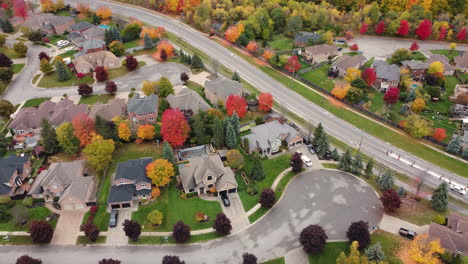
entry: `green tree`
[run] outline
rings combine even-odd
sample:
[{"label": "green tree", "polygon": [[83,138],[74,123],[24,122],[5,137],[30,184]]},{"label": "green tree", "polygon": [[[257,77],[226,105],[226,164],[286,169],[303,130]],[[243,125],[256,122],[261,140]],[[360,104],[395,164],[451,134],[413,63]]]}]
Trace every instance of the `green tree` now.
[{"label": "green tree", "polygon": [[18,42],[13,45],[13,47],[14,51],[17,55],[21,57],[25,57],[28,51],[28,47],[22,42]]},{"label": "green tree", "polygon": [[77,154],[80,149],[80,141],[74,134],[72,123],[68,122],[64,123],[57,127],[56,131],[57,135],[57,139],[60,147],[65,153],[70,154]]},{"label": "green tree", "polygon": [[191,59],[191,67],[194,69],[203,69],[204,67],[203,63],[200,57],[196,54],[195,53]]},{"label": "green tree", "polygon": [[59,61],[57,61],[56,66],[57,80],[61,82],[64,82],[70,79],[71,77],[71,76],[66,66],[65,66],[63,62]]},{"label": "green tree", "polygon": [[234,110],[234,112],[230,118],[230,121],[234,130],[235,131],[237,136],[241,135],[240,134],[240,123],[239,118],[236,112]]},{"label": "green tree", "polygon": [[213,133],[212,142],[215,147],[223,147],[224,145],[224,127],[223,122],[220,118],[216,117],[214,119],[213,126],[213,130],[212,128]]},{"label": "green tree", "polygon": [[5,19],[4,22],[4,24],[2,28],[3,32],[8,33],[12,33],[14,32],[14,28],[10,21],[7,19]]},{"label": "green tree", "polygon": [[232,80],[239,82],[241,82],[241,80],[239,75],[236,70],[232,76]]},{"label": "green tree", "polygon": [[225,144],[228,149],[232,149],[236,148],[238,144],[237,137],[236,133],[230,121],[228,122],[227,123],[225,129]]},{"label": "green tree", "polygon": [[446,211],[448,206],[448,185],[445,181],[439,185],[433,193],[431,197],[431,207],[436,210],[439,211]]},{"label": "green tree", "polygon": [[301,17],[297,15],[294,15],[288,18],[290,19],[287,20],[287,24],[285,28],[285,32],[287,36],[289,36],[294,37],[302,28],[302,21]]},{"label": "green tree", "polygon": [[0,99],[0,116],[4,117],[8,119],[10,116],[10,115],[14,113],[15,109],[15,108],[12,103],[8,101],[3,99]]},{"label": "green tree", "polygon": [[116,41],[112,41],[109,45],[109,49],[115,56],[119,57],[125,54],[125,47],[121,41],[115,40]]},{"label": "green tree", "polygon": [[100,25],[101,23],[101,19],[95,14],[97,13],[93,13],[92,20],[92,24],[96,25]]},{"label": "green tree", "polygon": [[210,137],[208,133],[207,134],[206,124],[203,119],[203,117],[199,114],[198,114],[194,116],[192,120],[193,120],[192,127],[194,135],[195,135],[194,138],[197,143],[201,145],[209,143]]},{"label": "green tree", "polygon": [[10,68],[4,67],[0,67],[0,80],[6,82],[12,81],[11,80],[14,74],[13,70]]},{"label": "green tree", "polygon": [[97,115],[95,119],[95,126],[97,133],[101,135],[105,139],[109,139],[118,140],[118,135],[115,123],[111,121],[107,121],[98,115]]},{"label": "green tree", "polygon": [[4,35],[0,35],[0,47],[3,47],[5,45],[6,41],[6,39]]},{"label": "green tree", "polygon": [[378,262],[383,261],[386,259],[380,243],[381,242],[378,242],[374,244],[365,249],[364,254],[365,252],[365,255],[369,261],[374,261]]},{"label": "green tree", "polygon": [[144,36],[144,48],[146,49],[150,49],[154,46],[153,45],[152,41],[148,34],[147,32]]},{"label": "green tree", "polygon": [[50,62],[46,59],[45,58],[41,60],[40,65],[40,69],[43,73],[47,75],[48,74],[49,74],[53,71],[53,67]]},{"label": "green tree", "polygon": [[376,180],[379,187],[382,191],[384,191],[393,188],[394,182],[394,173],[390,169],[386,169],[382,175]]},{"label": "green tree", "polygon": [[341,156],[340,160],[339,161],[338,168],[344,171],[349,172],[351,171],[352,164],[353,162],[350,150],[348,148]]},{"label": "green tree", "polygon": [[171,163],[173,163],[175,162],[174,157],[173,150],[170,144],[166,141],[164,141],[162,154],[162,158],[167,160]]},{"label": "green tree", "polygon": [[318,142],[324,133],[324,129],[321,123],[319,123],[319,124],[315,130],[314,131],[314,137],[311,142],[314,147],[316,147],[318,146]]},{"label": "green tree", "polygon": [[260,181],[264,179],[265,178],[265,174],[261,160],[260,155],[257,153],[255,153],[253,157],[253,161],[252,166],[250,173],[251,178],[257,181]]},{"label": "green tree", "polygon": [[447,152],[458,155],[462,152],[462,140],[460,136],[456,134],[454,134],[451,140],[447,146],[446,149]]},{"label": "green tree", "polygon": [[40,131],[42,144],[44,148],[44,152],[48,154],[53,154],[57,152],[58,152],[59,148],[56,131],[48,121],[48,120],[44,118],[41,122],[41,133]]},{"label": "green tree", "polygon": [[365,175],[368,179],[372,174],[372,170],[373,170],[374,163],[373,159],[370,159],[366,165],[365,171]]},{"label": "green tree", "polygon": [[174,90],[172,85],[169,79],[165,77],[161,77],[161,78],[159,81],[159,86],[158,93],[160,97],[165,98],[170,94],[174,94]]},{"label": "green tree", "polygon": [[328,153],[329,149],[329,142],[328,137],[325,132],[319,139],[317,143],[316,151],[319,156],[319,157],[323,157]]},{"label": "green tree", "polygon": [[243,168],[245,161],[244,163],[244,158],[242,154],[236,149],[232,149],[234,150],[229,150],[227,153],[227,165],[228,165],[232,168],[237,169],[239,169]]},{"label": "green tree", "polygon": [[338,161],[340,157],[338,152],[337,149],[338,148],[334,148],[332,152],[330,157],[334,160],[337,161]]},{"label": "green tree", "polygon": [[411,54],[407,49],[397,49],[392,55],[389,59],[389,63],[392,64],[396,64],[400,66],[403,64],[400,62],[407,60],[411,60],[412,55]]},{"label": "green tree", "polygon": [[153,210],[147,215],[147,219],[150,224],[154,226],[158,226],[162,224],[163,218],[163,214],[158,210]]},{"label": "green tree", "polygon": [[136,23],[128,23],[124,28],[121,33],[122,38],[123,42],[127,42],[138,39],[142,29],[142,27],[140,24]]},{"label": "green tree", "polygon": [[363,168],[363,163],[362,158],[360,153],[358,152],[354,157],[352,164],[352,168],[351,169],[352,173],[355,174],[359,175],[361,172]]},{"label": "green tree", "polygon": [[115,149],[115,145],[114,141],[110,139],[108,140],[103,139],[102,136],[97,135],[93,135],[93,138],[90,144],[87,145],[83,151],[86,157],[87,162],[92,168],[98,172],[103,172],[108,166],[112,161],[112,154]]}]

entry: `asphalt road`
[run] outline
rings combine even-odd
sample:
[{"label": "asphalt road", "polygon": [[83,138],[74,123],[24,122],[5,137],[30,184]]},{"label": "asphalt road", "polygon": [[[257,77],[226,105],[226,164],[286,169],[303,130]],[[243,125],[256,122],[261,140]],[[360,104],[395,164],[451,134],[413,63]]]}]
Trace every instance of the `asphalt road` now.
[{"label": "asphalt road", "polygon": [[288,186],[283,197],[271,210],[266,216],[257,223],[242,231],[227,237],[200,244],[176,245],[168,245],[157,247],[140,246],[136,247],[112,247],[96,246],[84,247],[76,246],[70,247],[48,246],[0,246],[1,263],[13,263],[18,256],[25,254],[42,259],[43,263],[52,264],[68,263],[73,264],[96,264],[100,258],[109,257],[121,260],[123,264],[150,264],[158,263],[163,256],[169,254],[178,255],[189,264],[206,263],[240,263],[241,255],[245,252],[253,253],[259,258],[259,262],[283,256],[288,252],[301,246],[298,240],[299,232],[305,227],[311,224],[319,224],[325,229],[329,240],[346,240],[346,231],[351,222],[361,220],[368,221],[370,227],[378,226],[381,220],[383,210],[375,192],[369,185],[360,179],[342,172],[322,170],[320,171],[308,171],[296,177]]},{"label": "asphalt road", "polygon": [[[468,186],[468,179],[457,175],[419,158],[389,144],[367,133],[337,117],[284,86],[238,56],[232,53],[224,47],[211,40],[207,36],[177,20],[146,10],[117,3],[97,0],[95,1],[78,1],[89,5],[94,9],[103,5],[107,6],[115,13],[123,16],[136,18],[151,25],[162,26],[179,36],[185,41],[217,60],[230,69],[239,73],[241,77],[261,91],[270,92],[281,105],[314,125],[321,123],[329,134],[353,147],[359,147],[363,153],[386,165],[411,177],[418,177],[426,175],[425,180],[426,184],[433,186],[440,184],[440,176],[444,177],[463,186]],[[410,166],[388,155],[391,152],[397,157],[409,160],[419,168]],[[374,38],[373,43],[379,46],[379,38]],[[76,4],[76,0],[68,0],[67,3]],[[468,197],[458,197],[468,202]],[[446,44],[440,44],[440,48],[446,48]],[[466,166],[468,175],[468,163]],[[384,43],[389,41],[384,39]]]}]

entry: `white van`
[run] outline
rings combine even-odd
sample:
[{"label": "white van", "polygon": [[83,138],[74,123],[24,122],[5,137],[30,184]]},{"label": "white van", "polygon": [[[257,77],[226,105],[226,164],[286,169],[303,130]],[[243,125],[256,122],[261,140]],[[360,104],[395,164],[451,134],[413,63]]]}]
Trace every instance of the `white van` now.
[{"label": "white van", "polygon": [[301,159],[303,162],[307,167],[311,167],[312,166],[312,162],[310,158],[304,155],[301,155]]}]

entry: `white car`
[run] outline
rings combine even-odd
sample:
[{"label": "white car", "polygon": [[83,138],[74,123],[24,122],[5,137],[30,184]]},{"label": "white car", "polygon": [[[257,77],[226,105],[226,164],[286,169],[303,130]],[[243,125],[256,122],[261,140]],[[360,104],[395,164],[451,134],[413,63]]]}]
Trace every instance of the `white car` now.
[{"label": "white car", "polygon": [[310,158],[304,155],[301,155],[301,159],[303,162],[307,167],[311,167],[312,166],[312,162]]},{"label": "white car", "polygon": [[466,194],[466,190],[465,190],[461,187],[455,185],[451,185],[450,188],[452,191],[456,192],[461,195],[465,195]]}]

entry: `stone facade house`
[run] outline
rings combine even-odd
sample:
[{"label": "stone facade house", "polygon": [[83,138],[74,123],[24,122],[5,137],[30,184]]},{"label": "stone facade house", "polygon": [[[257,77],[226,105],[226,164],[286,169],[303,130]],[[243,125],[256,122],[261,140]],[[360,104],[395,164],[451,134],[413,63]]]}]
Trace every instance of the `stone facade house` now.
[{"label": "stone facade house", "polygon": [[447,226],[440,225],[436,223],[431,222],[429,229],[429,237],[432,239],[439,239],[442,247],[446,249],[449,252],[456,255],[459,254],[463,256],[468,256],[468,217],[455,213],[451,213],[448,217],[447,222]]},{"label": "stone facade house", "polygon": [[440,54],[432,54],[428,60],[426,61],[429,65],[434,62],[441,62],[444,66],[444,74],[445,76],[449,76],[453,75],[455,71],[455,67],[453,67],[450,63],[449,59],[445,56]]},{"label": "stone facade house", "polygon": [[133,97],[128,100],[127,105],[128,118],[131,122],[132,128],[136,130],[139,125],[155,124],[157,119],[158,113],[158,96],[153,94],[149,96],[144,97],[140,97],[140,96],[137,92]]},{"label": "stone facade house", "polygon": [[97,103],[92,106],[91,107],[89,114],[90,117],[94,119],[98,116],[102,118],[107,121],[111,121],[114,117],[120,116],[125,117],[127,112],[127,106],[124,99],[117,98],[113,98],[115,99],[109,100],[107,104],[104,104],[100,102]]},{"label": "stone facade house", "polygon": [[457,104],[468,105],[468,84],[465,85],[461,84],[457,84],[455,87],[453,94],[454,95],[449,96],[449,100],[454,103]]},{"label": "stone facade house", "polygon": [[310,44],[312,43],[316,44],[320,42],[321,42],[321,40],[322,34],[307,32],[299,32],[299,34],[295,36],[294,42],[294,46],[299,47],[305,47]]},{"label": "stone facade house", "polygon": [[76,24],[73,18],[66,16],[58,16],[48,13],[39,13],[29,16],[24,23],[23,26],[27,27],[31,31],[35,31],[39,30],[45,33],[49,36],[56,35],[63,35],[66,31],[71,32],[72,30],[72,26]]},{"label": "stone facade house", "polygon": [[189,163],[179,164],[179,173],[183,188],[185,193],[191,193],[195,192],[199,194],[205,194],[214,190],[220,194],[224,194],[237,192],[237,183],[235,179],[234,174],[230,167],[225,167],[219,155],[207,156],[197,157],[189,159]]},{"label": "stone facade house", "polygon": [[468,72],[468,52],[464,52],[463,55],[461,55],[454,57],[454,60],[456,68],[460,70],[460,71],[464,73]]},{"label": "stone facade house", "polygon": [[406,68],[406,69],[410,70],[410,71],[412,78],[418,80],[423,78],[426,74],[429,67],[429,64],[424,62],[412,60],[413,61],[402,61],[402,67]]},{"label": "stone facade house", "polygon": [[121,66],[120,60],[112,53],[107,51],[99,51],[94,53],[84,54],[77,58],[72,61],[74,66],[77,73],[81,73],[86,74],[94,71],[96,66],[103,66],[108,69],[112,68],[116,68]]},{"label": "stone facade house", "polygon": [[30,186],[27,180],[30,176],[31,170],[31,163],[28,155],[19,156],[12,154],[5,158],[0,158],[0,197],[9,197],[13,198],[17,196],[21,197],[29,190]]},{"label": "stone facade house", "polygon": [[42,198],[47,202],[53,202],[55,198],[59,198],[58,202],[64,210],[81,209],[96,204],[96,196],[97,180],[96,176],[90,174],[85,165],[87,161],[83,160],[77,160],[70,162],[64,162],[52,163],[48,169],[42,171],[36,178],[29,192],[30,195],[34,198]]},{"label": "stone facade house", "polygon": [[378,61],[374,61],[373,65],[376,75],[376,80],[373,85],[373,87],[384,93],[390,88],[397,87],[400,81],[400,67],[394,63],[390,65],[385,61],[376,60]]},{"label": "stone facade house", "polygon": [[263,156],[270,155],[279,152],[283,142],[289,147],[293,147],[299,145],[303,143],[303,137],[299,134],[297,130],[287,124],[282,124],[276,120],[251,128],[251,134],[243,136],[241,142],[245,142],[247,139],[247,146],[244,146],[249,154],[257,151]]},{"label": "stone facade house", "polygon": [[218,105],[220,103],[225,104],[228,97],[231,95],[243,96],[243,87],[239,82],[235,81],[222,77],[218,77],[212,80],[207,80],[204,85],[205,87],[204,93],[206,98],[214,105]]},{"label": "stone facade house", "polygon": [[305,50],[302,54],[303,58],[311,63],[320,63],[326,61],[330,58],[339,54],[339,52],[336,46],[331,45],[327,44],[319,44],[321,45],[310,46],[305,48]]},{"label": "stone facade house", "polygon": [[14,130],[16,136],[24,136],[28,135],[32,136],[37,135],[40,133],[42,119],[48,119],[53,112],[56,104],[50,101],[46,101],[37,108],[33,107],[29,107],[20,109],[7,128]]},{"label": "stone facade house", "polygon": [[349,55],[344,55],[336,60],[332,65],[333,66],[338,70],[338,74],[341,78],[342,77],[346,74],[347,69],[351,68],[355,68],[358,69],[363,65],[364,65],[367,60],[364,56],[360,55],[351,56]]},{"label": "stone facade house", "polygon": [[206,111],[211,108],[205,100],[196,92],[187,88],[183,88],[175,95],[171,94],[166,97],[166,99],[170,106],[170,108],[177,108],[184,113],[185,117],[189,117],[194,114],[198,113],[198,111]]},{"label": "stone facade house", "polygon": [[153,158],[142,158],[140,159],[130,160],[118,163],[114,178],[110,190],[108,198],[108,204],[112,210],[113,209],[127,208],[132,207],[134,201],[140,201],[143,199],[147,199],[151,198],[151,191],[152,185],[151,181],[146,174],[146,166],[153,161]]}]

